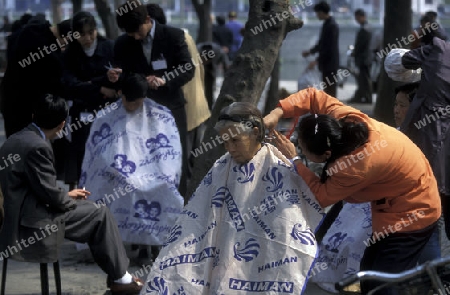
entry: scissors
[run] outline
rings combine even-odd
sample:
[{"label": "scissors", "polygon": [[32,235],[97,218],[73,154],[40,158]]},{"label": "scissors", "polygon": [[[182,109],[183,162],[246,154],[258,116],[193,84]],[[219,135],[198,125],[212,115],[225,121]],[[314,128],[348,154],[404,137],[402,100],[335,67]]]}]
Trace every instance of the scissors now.
[{"label": "scissors", "polygon": [[111,64],[112,63],[108,62],[109,63],[109,67],[108,65],[103,66],[108,70],[112,70],[115,71],[115,70]]}]

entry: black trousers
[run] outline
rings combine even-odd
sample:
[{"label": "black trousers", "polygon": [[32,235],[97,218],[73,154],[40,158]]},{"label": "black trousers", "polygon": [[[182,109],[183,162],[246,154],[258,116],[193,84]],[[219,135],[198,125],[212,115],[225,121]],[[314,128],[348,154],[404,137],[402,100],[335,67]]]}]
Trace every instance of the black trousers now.
[{"label": "black trousers", "polygon": [[362,98],[366,98],[366,102],[372,102],[372,83],[370,74],[371,66],[372,65],[363,65],[359,66],[359,74],[357,77],[357,89],[354,96],[354,99],[362,101]]},{"label": "black trousers", "polygon": [[180,182],[178,189],[181,195],[186,198],[187,187],[188,171],[188,165],[187,144],[187,122],[185,109],[184,105],[178,108],[170,109],[175,120],[179,133],[181,143],[182,151],[182,172]]},{"label": "black trousers", "polygon": [[326,86],[323,91],[329,95],[335,97],[336,97],[337,93],[337,83],[334,79],[334,75],[336,74],[337,70],[336,71],[330,72],[322,72],[322,79]]},{"label": "black trousers", "polygon": [[129,262],[116,222],[109,209],[104,206],[97,207],[93,202],[85,200],[81,200],[77,202],[77,207],[73,210],[66,212],[64,217],[65,227],[65,238],[72,241],[88,244],[95,261],[103,271],[107,274],[110,279],[115,280],[120,279],[126,272],[128,268]]},{"label": "black trousers", "polygon": [[[423,250],[437,226],[437,221],[431,225],[421,230],[409,232],[392,233],[379,240],[373,240],[376,242],[366,248],[362,259],[360,263],[360,271],[369,270],[380,271],[390,273],[398,273],[412,268],[416,266]],[[365,294],[382,284],[376,281],[361,281],[361,294]],[[399,293],[393,288],[384,288],[374,294],[378,295],[396,295]]]}]

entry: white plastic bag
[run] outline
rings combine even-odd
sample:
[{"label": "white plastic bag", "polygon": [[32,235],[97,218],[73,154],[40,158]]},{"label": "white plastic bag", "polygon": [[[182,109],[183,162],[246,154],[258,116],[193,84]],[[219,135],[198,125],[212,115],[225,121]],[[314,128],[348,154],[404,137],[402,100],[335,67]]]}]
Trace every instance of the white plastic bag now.
[{"label": "white plastic bag", "polygon": [[298,81],[298,91],[305,89],[309,87],[316,87],[318,90],[322,81],[321,75],[319,70],[318,70],[316,66],[314,69],[310,69],[306,68],[305,70],[299,78]]},{"label": "white plastic bag", "polygon": [[420,81],[421,77],[421,69],[413,70],[409,70],[404,68],[402,64],[402,57],[405,53],[409,51],[408,49],[392,49],[386,57],[384,63],[385,70],[387,74],[392,80],[400,82],[408,83],[412,83]]}]

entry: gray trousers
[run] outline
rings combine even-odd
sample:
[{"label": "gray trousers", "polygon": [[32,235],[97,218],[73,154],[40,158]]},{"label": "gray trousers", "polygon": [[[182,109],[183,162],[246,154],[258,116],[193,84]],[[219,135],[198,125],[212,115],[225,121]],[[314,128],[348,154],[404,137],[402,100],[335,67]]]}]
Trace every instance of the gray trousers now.
[{"label": "gray trousers", "polygon": [[101,269],[108,275],[109,279],[114,280],[120,279],[126,272],[128,268],[129,262],[116,222],[109,209],[104,206],[97,207],[93,202],[85,200],[77,201],[77,205],[76,209],[66,212],[64,217],[65,227],[65,238],[69,240],[81,243],[87,243],[89,246],[94,259]]}]

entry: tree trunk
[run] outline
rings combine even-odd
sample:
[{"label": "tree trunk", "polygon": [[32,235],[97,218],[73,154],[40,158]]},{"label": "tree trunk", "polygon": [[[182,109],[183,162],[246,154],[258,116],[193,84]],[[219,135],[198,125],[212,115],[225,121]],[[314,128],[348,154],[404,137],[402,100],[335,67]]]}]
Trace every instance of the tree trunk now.
[{"label": "tree trunk", "polygon": [[53,25],[54,23],[55,25],[61,22],[62,20],[62,13],[61,8],[62,0],[51,0],[52,12]]},{"label": "tree trunk", "polygon": [[[289,32],[302,27],[303,22],[292,15],[288,1],[284,0],[250,0],[250,6],[248,19],[246,26],[243,43],[231,67],[226,73],[222,88],[214,108],[204,137],[205,147],[207,142],[212,146],[212,140],[217,134],[213,129],[221,109],[235,101],[244,101],[257,104],[267,80],[271,74],[283,41]],[[194,167],[193,177],[190,183],[186,197],[190,197],[213,164],[225,152],[222,146],[206,150],[197,158]],[[256,32],[255,27],[262,28],[262,32]],[[279,16],[280,20],[275,16]]]},{"label": "tree trunk", "polygon": [[73,10],[72,16],[73,15],[77,14],[76,13],[81,11],[82,9],[82,5],[83,1],[81,0],[72,0]]},{"label": "tree trunk", "polygon": [[[208,42],[212,42],[212,32],[211,9],[211,0],[191,0],[193,5],[195,8],[199,21],[199,30],[197,38],[197,43]],[[203,4],[199,3],[203,1]]]},{"label": "tree trunk", "polygon": [[111,11],[111,9],[108,1],[106,0],[94,0],[95,6],[99,16],[101,18],[105,31],[106,37],[110,39],[116,39],[118,36],[118,29],[116,25],[114,15]]},{"label": "tree trunk", "polygon": [[279,94],[280,66],[280,56],[278,55],[277,59],[276,59],[274,67],[272,71],[270,85],[265,104],[265,107],[263,115],[267,115],[268,114],[275,108],[279,101]]},{"label": "tree trunk", "polygon": [[[407,37],[412,31],[412,23],[411,0],[390,0],[385,2],[384,36],[383,41],[383,49],[390,49],[389,45],[398,44],[398,40],[401,40],[402,37]],[[397,86],[401,84],[390,79],[382,66],[379,77],[377,99],[374,112],[374,117],[380,121],[384,122],[390,125],[394,125],[393,107],[394,101],[394,91]],[[384,58],[382,61],[382,65],[384,65]]]}]

